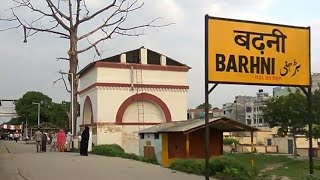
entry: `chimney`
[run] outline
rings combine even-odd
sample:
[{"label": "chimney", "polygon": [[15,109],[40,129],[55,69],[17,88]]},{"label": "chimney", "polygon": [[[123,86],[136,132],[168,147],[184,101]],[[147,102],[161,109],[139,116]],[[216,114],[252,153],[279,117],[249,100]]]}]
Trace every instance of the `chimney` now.
[{"label": "chimney", "polygon": [[120,62],[122,63],[126,63],[126,54],[121,54],[120,57]]},{"label": "chimney", "polygon": [[141,64],[147,64],[147,49],[143,47],[140,49],[140,56]]},{"label": "chimney", "polygon": [[160,63],[162,66],[166,66],[166,56],[162,55],[160,57]]}]

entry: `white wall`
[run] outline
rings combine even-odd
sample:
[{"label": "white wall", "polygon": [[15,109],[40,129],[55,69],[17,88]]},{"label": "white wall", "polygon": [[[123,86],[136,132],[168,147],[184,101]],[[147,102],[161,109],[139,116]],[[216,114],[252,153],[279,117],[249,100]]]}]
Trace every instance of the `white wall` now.
[{"label": "white wall", "polygon": [[98,125],[98,128],[97,133],[98,131],[97,142],[99,144],[117,144],[121,146],[127,153],[134,153],[138,155],[139,155],[139,140],[138,131],[152,126],[148,125],[121,125],[107,124],[105,125]]},{"label": "white wall", "polygon": [[84,89],[97,82],[97,70],[96,68],[92,70],[87,73],[83,76],[81,76],[79,86],[79,91],[83,90]]},{"label": "white wall", "polygon": [[[134,83],[137,83],[137,78],[140,85],[141,81],[141,71],[142,73],[142,83],[144,84],[148,84],[169,85],[188,85],[187,80],[187,72],[164,71],[149,70],[133,70],[133,75]],[[125,83],[130,84],[131,82],[131,77],[130,73],[131,69],[108,68],[106,67],[98,67],[97,70],[97,82],[119,83]],[[127,67],[130,65],[125,65],[123,66]]]},{"label": "white wall", "polygon": [[97,132],[98,136],[97,139],[97,143],[100,144],[117,144],[121,146],[122,144],[122,127],[121,125],[109,124],[107,125],[98,125]]}]

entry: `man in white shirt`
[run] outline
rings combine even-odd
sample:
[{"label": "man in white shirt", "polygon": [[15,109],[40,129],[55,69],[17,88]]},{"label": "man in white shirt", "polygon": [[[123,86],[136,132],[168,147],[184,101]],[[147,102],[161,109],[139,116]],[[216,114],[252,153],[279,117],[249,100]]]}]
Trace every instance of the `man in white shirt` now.
[{"label": "man in white shirt", "polygon": [[71,145],[73,138],[73,134],[69,131],[68,131],[66,139],[67,147],[67,151],[70,151],[71,147]]}]

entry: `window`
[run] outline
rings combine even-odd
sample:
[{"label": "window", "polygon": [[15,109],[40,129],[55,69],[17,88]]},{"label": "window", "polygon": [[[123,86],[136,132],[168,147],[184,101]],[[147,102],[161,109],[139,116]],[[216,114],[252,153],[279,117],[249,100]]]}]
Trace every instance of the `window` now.
[{"label": "window", "polygon": [[142,133],[140,134],[139,135],[140,139],[144,139],[144,134]]},{"label": "window", "polygon": [[154,135],[154,139],[159,139],[159,133],[155,133]]},{"label": "window", "polygon": [[267,139],[267,145],[270,146],[272,145],[272,140],[271,139]]}]

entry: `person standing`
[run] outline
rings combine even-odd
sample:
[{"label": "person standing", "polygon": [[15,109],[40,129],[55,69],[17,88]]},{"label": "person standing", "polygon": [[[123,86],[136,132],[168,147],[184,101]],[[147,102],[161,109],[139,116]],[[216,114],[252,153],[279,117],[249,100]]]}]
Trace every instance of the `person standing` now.
[{"label": "person standing", "polygon": [[42,146],[41,150],[42,148],[42,152],[46,152],[46,147],[48,138],[46,134],[44,133],[43,132],[42,139]]},{"label": "person standing", "polygon": [[90,137],[89,132],[89,127],[87,126],[85,126],[85,128],[83,132],[82,133],[81,137],[80,150],[80,155],[83,156],[88,156],[88,147],[89,135]]},{"label": "person standing", "polygon": [[14,136],[14,140],[16,141],[16,144],[18,140],[20,135],[19,136],[18,132],[15,132]]},{"label": "person standing", "polygon": [[64,148],[66,140],[66,135],[65,133],[61,128],[59,132],[57,135],[57,141],[58,149],[60,152],[64,152]]},{"label": "person standing", "polygon": [[67,151],[69,152],[71,148],[71,146],[73,135],[70,131],[68,131],[66,139],[67,145]]},{"label": "person standing", "polygon": [[42,137],[42,133],[39,128],[38,130],[37,128],[37,130],[34,135],[34,140],[35,138],[36,144],[37,152],[41,151],[41,147]]},{"label": "person standing", "polygon": [[53,148],[55,152],[56,151],[57,143],[57,133],[55,132],[54,131],[52,135],[51,146],[50,150],[51,152]]}]

